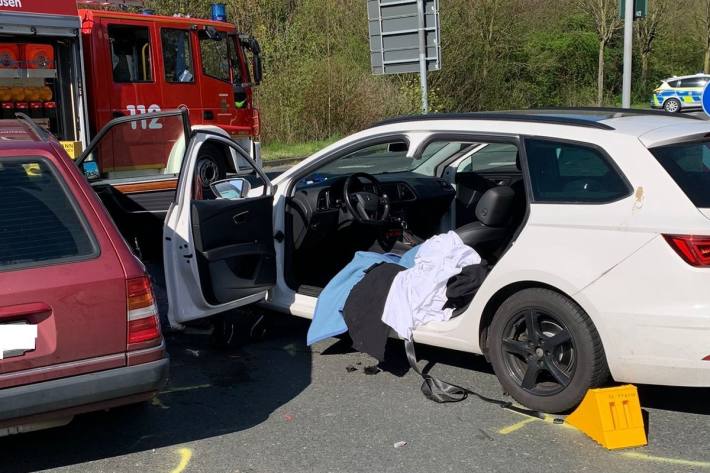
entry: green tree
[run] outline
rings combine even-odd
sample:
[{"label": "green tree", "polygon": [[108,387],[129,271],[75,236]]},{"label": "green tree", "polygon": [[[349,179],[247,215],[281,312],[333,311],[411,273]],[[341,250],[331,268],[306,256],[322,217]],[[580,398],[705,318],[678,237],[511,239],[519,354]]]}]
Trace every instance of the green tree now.
[{"label": "green tree", "polygon": [[623,25],[619,17],[617,4],[617,0],[578,0],[579,7],[585,12],[589,14],[593,21],[599,44],[598,53],[597,80],[597,105],[601,106],[604,102],[605,84],[605,57],[606,49],[616,33]]}]

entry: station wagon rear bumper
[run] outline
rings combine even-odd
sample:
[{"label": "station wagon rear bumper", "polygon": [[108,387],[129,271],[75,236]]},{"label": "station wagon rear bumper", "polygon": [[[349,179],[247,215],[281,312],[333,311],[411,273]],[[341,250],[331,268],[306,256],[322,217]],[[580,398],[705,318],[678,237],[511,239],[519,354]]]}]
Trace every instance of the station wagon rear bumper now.
[{"label": "station wagon rear bumper", "polygon": [[0,390],[0,422],[18,418],[24,418],[41,414],[66,410],[85,405],[95,404],[122,398],[130,398],[138,394],[158,392],[167,381],[169,362],[168,357],[157,361],[54,380]]}]

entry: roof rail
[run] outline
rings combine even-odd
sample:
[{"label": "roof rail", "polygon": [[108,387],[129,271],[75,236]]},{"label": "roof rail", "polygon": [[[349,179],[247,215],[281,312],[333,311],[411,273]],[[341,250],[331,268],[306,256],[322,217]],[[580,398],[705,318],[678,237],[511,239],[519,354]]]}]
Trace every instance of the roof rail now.
[{"label": "roof rail", "polygon": [[541,114],[535,115],[533,110],[528,113],[516,111],[514,112],[479,112],[457,113],[438,113],[423,115],[413,115],[401,116],[383,120],[372,125],[370,127],[399,123],[433,120],[468,120],[491,121],[506,121],[553,124],[592,128],[607,130],[614,130],[614,128],[606,124],[591,120],[587,120],[582,118],[547,115]]},{"label": "roof rail", "polygon": [[15,113],[16,118],[20,119],[26,123],[37,135],[42,141],[47,142],[50,136],[51,136],[49,132],[38,125],[34,120],[24,113],[20,112]]},{"label": "roof rail", "polygon": [[[550,107],[541,107],[543,108],[529,109],[531,113],[542,111],[540,112],[591,112],[612,113],[616,113],[621,116],[626,115],[638,115],[665,116],[679,118],[683,118],[695,120],[704,120],[704,119],[696,116],[679,113],[671,113],[663,110],[643,109],[622,108],[612,107],[566,107],[562,108]],[[619,118],[617,117],[609,117],[612,118]]]}]

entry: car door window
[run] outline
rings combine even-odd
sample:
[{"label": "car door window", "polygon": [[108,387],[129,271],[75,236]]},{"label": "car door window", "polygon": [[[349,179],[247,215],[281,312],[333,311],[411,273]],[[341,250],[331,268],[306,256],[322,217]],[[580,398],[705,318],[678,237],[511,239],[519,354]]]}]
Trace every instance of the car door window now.
[{"label": "car door window", "polygon": [[525,143],[533,195],[536,203],[602,203],[611,202],[630,195],[631,189],[627,182],[606,156],[597,148],[575,144],[535,139],[527,139]]},{"label": "car door window", "polygon": [[93,147],[85,151],[82,161],[85,175],[90,179],[105,179],[138,178],[154,176],[176,177],[180,170],[185,149],[186,119],[180,112],[161,112],[144,115],[140,118],[120,122],[106,127]]},{"label": "car door window", "polygon": [[77,207],[65,189],[51,164],[45,158],[25,157],[0,160],[0,191],[2,195],[0,202],[0,271],[85,259],[97,255],[97,248],[86,223],[78,211]]},{"label": "car door window", "polygon": [[489,143],[474,152],[464,160],[460,162],[457,168],[457,173],[466,172],[517,172],[516,162],[518,153],[516,145],[501,143]]},{"label": "car door window", "polygon": [[173,83],[185,83],[194,82],[194,71],[192,51],[190,41],[190,32],[186,30],[174,29],[161,29],[161,37],[163,52],[163,59],[165,74],[165,81]]},{"label": "car door window", "polygon": [[204,32],[200,32],[199,36],[199,40],[202,63],[202,72],[206,75],[226,82],[230,82],[230,68],[229,57],[230,52],[228,47],[227,36],[219,33],[210,39]]},{"label": "car door window", "polygon": [[108,33],[111,46],[111,57],[114,82],[120,83],[153,82],[151,48],[148,27],[112,24],[108,26]]},{"label": "car door window", "polygon": [[462,155],[475,146],[475,143],[468,141],[435,140],[427,144],[415,161],[413,171],[418,174],[429,176],[434,176],[442,165],[455,161]]}]

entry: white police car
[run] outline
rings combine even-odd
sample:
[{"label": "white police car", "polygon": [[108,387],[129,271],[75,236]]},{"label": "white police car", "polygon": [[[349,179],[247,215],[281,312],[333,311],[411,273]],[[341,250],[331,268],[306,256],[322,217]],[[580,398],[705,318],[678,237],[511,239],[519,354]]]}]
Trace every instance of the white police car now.
[{"label": "white police car", "polygon": [[674,77],[663,80],[658,88],[655,89],[651,100],[651,108],[661,108],[668,112],[675,113],[682,110],[699,109],[702,107],[702,94],[705,87],[710,79],[710,75],[699,73],[700,74],[686,76]]}]

